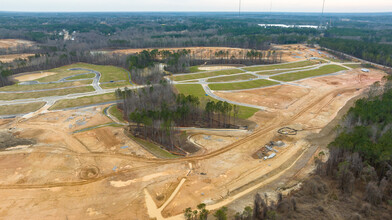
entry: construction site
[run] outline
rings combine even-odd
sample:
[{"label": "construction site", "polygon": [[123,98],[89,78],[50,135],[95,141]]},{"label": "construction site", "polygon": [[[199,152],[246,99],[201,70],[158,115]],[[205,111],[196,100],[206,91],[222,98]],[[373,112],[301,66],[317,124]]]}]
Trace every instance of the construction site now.
[{"label": "construction site", "polygon": [[[334,129],[353,103],[363,95],[370,86],[383,80],[385,73],[377,69],[361,70],[360,63],[339,60],[323,50],[298,45],[275,45],[275,50],[282,51],[284,63],[271,65],[243,66],[199,66],[199,72],[166,76],[167,80],[181,93],[188,93],[238,105],[250,112],[241,119],[249,121],[253,126],[236,129],[180,128],[186,131],[188,141],[198,147],[199,151],[183,156],[173,155],[148,142],[131,136],[127,131],[127,122],[116,116],[110,109],[115,107],[114,89],[123,87],[140,88],[145,85],[133,85],[127,72],[114,69],[107,71],[103,67],[81,64],[46,71],[22,74],[14,76],[20,83],[35,81],[34,85],[29,84],[0,89],[0,107],[9,111],[22,104],[27,111],[7,113],[1,111],[0,126],[0,218],[9,219],[25,218],[36,219],[184,219],[184,210],[189,207],[194,208],[201,203],[205,203],[208,210],[216,210],[226,205],[230,213],[234,213],[253,203],[253,196],[257,193],[267,193],[271,199],[276,199],[278,192],[286,194],[298,188],[302,180],[312,172],[315,166],[314,157],[322,151],[328,156],[327,144],[334,138]],[[195,48],[194,55],[203,58],[212,56],[219,48]],[[231,56],[243,54],[242,50],[229,48]],[[112,53],[132,53],[137,50],[110,51]],[[21,92],[35,94],[27,97],[19,97]]]}]

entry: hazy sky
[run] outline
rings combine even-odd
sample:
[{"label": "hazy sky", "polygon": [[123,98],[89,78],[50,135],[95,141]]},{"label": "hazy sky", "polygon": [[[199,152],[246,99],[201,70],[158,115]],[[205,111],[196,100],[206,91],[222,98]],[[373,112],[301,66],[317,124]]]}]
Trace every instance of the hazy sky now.
[{"label": "hazy sky", "polygon": [[[0,11],[238,11],[238,0],[0,0]],[[272,3],[272,11],[279,12],[321,12],[322,0],[242,0],[242,7],[243,11],[270,11],[271,1]],[[325,11],[328,12],[392,12],[392,0],[326,0]]]}]

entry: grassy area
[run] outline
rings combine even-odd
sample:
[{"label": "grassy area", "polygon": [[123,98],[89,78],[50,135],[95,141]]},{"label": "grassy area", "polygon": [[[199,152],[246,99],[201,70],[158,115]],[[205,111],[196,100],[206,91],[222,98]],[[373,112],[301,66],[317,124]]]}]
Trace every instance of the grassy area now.
[{"label": "grassy area", "polygon": [[155,156],[159,158],[168,159],[173,159],[178,158],[181,156],[174,155],[155,144],[139,138],[135,137],[131,135],[128,135],[129,137],[140,145],[149,152]]},{"label": "grassy area", "polygon": [[109,113],[116,118],[121,122],[127,122],[124,120],[123,113],[116,107],[118,106],[114,105],[112,106],[108,109],[108,111]]},{"label": "grassy area", "polygon": [[228,75],[240,73],[243,73],[244,71],[237,69],[226,69],[228,70],[224,70],[218,71],[208,72],[196,74],[190,74],[178,76],[172,76],[171,79],[177,81],[181,81],[197,79],[209,77],[216,76],[224,75]]},{"label": "grassy area", "polygon": [[36,102],[34,103],[22,104],[10,105],[6,105],[0,106],[0,115],[6,115],[23,114],[33,112],[39,109],[45,105],[47,103],[43,102]]},{"label": "grassy area", "polygon": [[208,78],[207,82],[220,82],[235,81],[251,79],[253,79],[257,77],[251,74],[240,74],[242,75],[238,75],[230,76],[220,77],[209,79]]},{"label": "grassy area", "polygon": [[[206,96],[204,90],[200,84],[178,84],[174,87],[180,92],[178,93],[182,93],[185,95],[192,95],[197,96],[202,100],[208,100],[219,101],[208,96]],[[246,119],[254,115],[259,109],[248,107],[243,106],[239,106],[240,108],[239,114],[238,117],[242,119]]]},{"label": "grassy area", "polygon": [[68,80],[72,80],[85,79],[94,78],[95,76],[95,74],[94,73],[90,73],[88,74],[78,75],[68,79]]},{"label": "grassy area", "polygon": [[88,85],[92,83],[92,80],[86,80],[82,81],[74,82],[56,83],[46,84],[26,85],[20,85],[16,84],[9,86],[2,87],[1,86],[0,91],[26,91],[37,90],[52,89],[59,88],[76,86],[83,85]]},{"label": "grassy area", "polygon": [[1,94],[0,99],[1,100],[8,100],[23,99],[36,98],[45,97],[56,96],[60,96],[77,93],[83,93],[95,91],[93,87],[91,86],[87,86],[85,87],[81,87],[66,89],[55,90],[38,92],[20,93],[11,93]]},{"label": "grassy area", "polygon": [[357,68],[361,68],[362,66],[362,64],[344,64],[344,66],[346,66],[350,68],[356,69]]},{"label": "grassy area", "polygon": [[267,65],[251,67],[243,68],[244,69],[248,71],[254,71],[252,72],[259,71],[271,70],[282,69],[286,69],[304,67],[314,65],[320,63],[320,61],[316,60],[312,61],[304,61],[292,63],[288,63],[273,65]]},{"label": "grassy area", "polygon": [[199,66],[191,66],[189,69],[191,73],[201,72],[202,70],[199,69]]},{"label": "grassy area", "polygon": [[131,85],[128,81],[124,81],[122,82],[118,82],[110,83],[100,84],[100,87],[104,89],[118,88],[122,88],[131,86]]},{"label": "grassy area", "polygon": [[262,87],[267,86],[275,85],[279,84],[279,83],[272,81],[261,79],[257,80],[254,80],[245,82],[231,83],[211,84],[209,84],[209,87],[213,90],[236,90],[249,89]]},{"label": "grassy area", "polygon": [[338,72],[343,70],[347,70],[346,68],[336,65],[325,65],[327,66],[323,66],[318,69],[289,73],[271,77],[273,79],[287,82],[289,81],[293,81],[310,77],[323,75]]},{"label": "grassy area", "polygon": [[73,71],[67,69],[78,68],[82,68],[89,69],[97,71],[101,73],[101,78],[100,82],[104,82],[117,81],[122,80],[129,81],[128,73],[129,72],[124,69],[117,67],[114,66],[96,65],[84,63],[77,63],[69,65],[49,70],[46,71],[49,72],[56,72],[57,74],[38,79],[38,81],[42,82],[46,82],[57,81],[63,78],[74,75],[89,72],[85,70],[79,70]]},{"label": "grassy area", "polygon": [[116,100],[115,94],[113,93],[109,93],[107,94],[90,96],[82,97],[74,99],[66,99],[57,101],[50,109],[50,110],[54,110],[67,108],[83,106],[94,104],[107,102]]}]

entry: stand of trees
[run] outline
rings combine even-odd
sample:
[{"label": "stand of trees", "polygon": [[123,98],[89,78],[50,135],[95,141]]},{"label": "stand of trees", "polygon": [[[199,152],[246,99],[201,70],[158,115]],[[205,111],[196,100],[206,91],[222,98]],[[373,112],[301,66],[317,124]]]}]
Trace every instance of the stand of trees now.
[{"label": "stand of trees", "polygon": [[320,46],[324,47],[345,53],[349,54],[356,57],[369,61],[387,66],[392,66],[392,45],[375,43],[355,40],[351,40],[334,38],[322,38],[318,41]]},{"label": "stand of trees", "polygon": [[230,105],[226,102],[217,101],[219,102],[209,101],[204,108],[199,98],[191,95],[187,96],[173,93],[172,88],[166,81],[162,81],[158,84],[150,85],[147,87],[135,90],[130,90],[126,88],[124,90],[116,89],[116,96],[119,101],[118,106],[122,111],[125,118],[132,122],[129,128],[134,135],[142,138],[151,140],[164,146],[169,150],[175,152],[186,146],[186,137],[182,137],[177,127],[191,126],[204,127],[227,128],[236,127],[230,123],[238,117],[239,107]]}]

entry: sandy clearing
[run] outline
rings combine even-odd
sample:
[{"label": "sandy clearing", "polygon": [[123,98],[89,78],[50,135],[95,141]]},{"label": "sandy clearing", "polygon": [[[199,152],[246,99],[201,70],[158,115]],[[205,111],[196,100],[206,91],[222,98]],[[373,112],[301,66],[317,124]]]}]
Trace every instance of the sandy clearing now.
[{"label": "sandy clearing", "polygon": [[131,185],[133,183],[143,181],[141,182],[148,181],[149,181],[156,178],[164,176],[166,176],[169,174],[166,172],[162,172],[160,173],[156,173],[145,176],[141,178],[134,179],[126,181],[110,181],[110,184],[115,187],[123,187]]},{"label": "sandy clearing", "polygon": [[12,54],[8,55],[0,55],[0,62],[7,63],[14,61],[16,59],[26,59],[31,56],[34,56],[34,54]]},{"label": "sandy clearing", "polygon": [[34,45],[34,42],[25,40],[15,39],[0,39],[0,48],[3,48],[8,49],[13,48],[19,46],[30,46]]},{"label": "sandy clearing", "polygon": [[38,73],[24,73],[18,76],[15,76],[13,77],[14,79],[20,81],[18,82],[30,81],[34,80],[48,76],[54,75],[58,73],[55,72],[42,72]]}]

